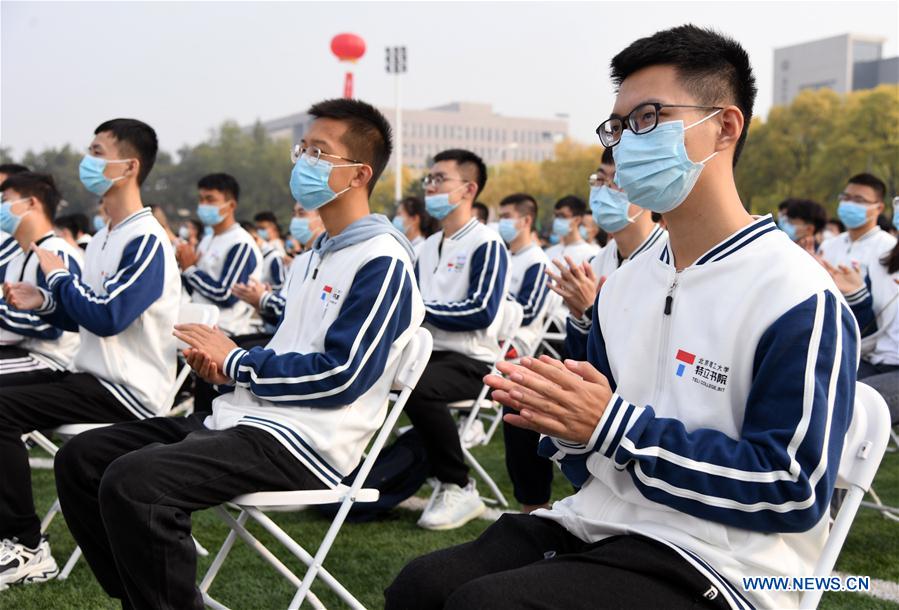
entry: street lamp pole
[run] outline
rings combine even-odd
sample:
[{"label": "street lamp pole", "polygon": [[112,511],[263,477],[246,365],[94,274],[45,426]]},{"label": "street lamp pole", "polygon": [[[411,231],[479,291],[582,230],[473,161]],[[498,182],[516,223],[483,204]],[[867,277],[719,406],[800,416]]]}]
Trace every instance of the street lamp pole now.
[{"label": "street lamp pole", "polygon": [[386,47],[386,71],[395,75],[395,146],[394,150],[395,160],[395,199],[398,204],[402,198],[402,177],[403,155],[403,134],[401,102],[401,75],[407,71],[405,46]]}]

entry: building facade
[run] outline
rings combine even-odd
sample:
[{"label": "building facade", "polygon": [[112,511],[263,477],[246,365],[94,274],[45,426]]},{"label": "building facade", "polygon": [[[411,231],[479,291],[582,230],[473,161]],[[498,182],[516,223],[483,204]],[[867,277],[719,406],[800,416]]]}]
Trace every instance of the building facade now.
[{"label": "building facade", "polygon": [[883,58],[883,38],[850,34],[844,34],[838,36],[775,49],[774,54],[774,105],[789,104],[801,90],[828,88],[843,94],[856,90],[869,89],[885,83],[899,83],[899,57]]},{"label": "building facade", "polygon": [[[426,167],[434,155],[447,148],[466,148],[481,156],[489,166],[514,161],[541,161],[553,158],[556,144],[568,136],[568,118],[564,114],[550,119],[538,118],[508,117],[494,112],[490,104],[453,102],[442,106],[421,110],[403,109],[402,117],[403,129],[403,165],[415,167]],[[300,113],[264,122],[263,127],[273,139],[287,139],[298,143],[311,119],[309,115]],[[388,107],[379,107],[395,131],[395,109]]]}]

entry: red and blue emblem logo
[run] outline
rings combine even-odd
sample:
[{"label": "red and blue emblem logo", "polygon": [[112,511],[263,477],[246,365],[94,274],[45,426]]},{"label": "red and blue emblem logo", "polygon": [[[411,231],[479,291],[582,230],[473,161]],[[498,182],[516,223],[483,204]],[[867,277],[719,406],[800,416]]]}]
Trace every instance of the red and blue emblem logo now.
[{"label": "red and blue emblem logo", "polygon": [[675,358],[677,362],[676,376],[682,377],[685,371],[687,365],[693,365],[696,359],[696,355],[679,349]]}]

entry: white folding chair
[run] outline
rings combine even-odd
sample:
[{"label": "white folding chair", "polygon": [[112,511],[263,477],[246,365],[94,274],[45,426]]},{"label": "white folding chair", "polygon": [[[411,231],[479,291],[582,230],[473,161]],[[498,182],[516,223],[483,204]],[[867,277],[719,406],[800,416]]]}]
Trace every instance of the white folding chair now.
[{"label": "white folding chair", "polygon": [[[886,449],[890,420],[889,411],[883,398],[872,387],[857,382],[853,417],[845,439],[838,472],[836,488],[848,490],[831,527],[827,541],[811,576],[829,578],[865,493],[869,490]],[[806,591],[801,597],[800,609],[807,610],[816,608],[823,593],[822,589]]]},{"label": "white folding chair", "polygon": [[554,292],[550,292],[547,298],[546,312],[547,312],[541,338],[539,344],[547,354],[556,359],[560,359],[561,355],[551,344],[551,342],[564,342],[566,338],[566,315],[562,309],[563,303],[561,296]]},{"label": "white folding chair", "polygon": [[[509,507],[508,502],[496,483],[474,457],[470,450],[471,446],[486,444],[492,436],[492,432],[488,432],[479,439],[471,440],[473,427],[478,421],[482,410],[494,409],[490,426],[491,430],[495,430],[501,420],[501,410],[495,402],[487,398],[489,387],[484,384],[476,399],[457,401],[449,404],[448,408],[455,410],[469,410],[461,419],[460,430],[460,438],[463,454],[466,461],[490,490],[492,497],[483,497],[484,501],[493,504],[497,503],[504,507]],[[500,360],[503,360],[523,319],[523,310],[520,304],[513,300],[504,300],[500,311],[501,319],[498,333],[500,342]],[[432,503],[440,489],[439,482],[429,500],[428,507]],[[489,374],[498,374],[495,362]]]},{"label": "white folding chair", "polygon": [[[211,326],[215,324],[219,315],[219,308],[213,305],[190,303],[182,303],[179,308],[178,323],[203,323]],[[112,425],[112,423],[75,423],[60,426],[52,430],[51,435],[65,441],[83,432]],[[60,447],[39,431],[34,431],[27,436],[51,455],[51,469],[53,460]],[[190,367],[185,362],[171,387],[166,399],[166,404],[173,405],[177,394],[190,372]],[[57,578],[63,580],[67,579],[81,555],[80,547],[76,546]],[[55,516],[62,511],[57,497],[41,523],[41,533],[45,534]],[[178,416],[186,411],[173,408],[165,416]],[[176,349],[178,358],[180,358],[180,351],[189,347],[179,340]],[[198,550],[204,555],[209,553],[195,540]]]},{"label": "white folding chair", "polygon": [[[393,387],[399,394],[374,440],[351,486],[341,484],[336,489],[304,491],[251,493],[234,498],[230,504],[239,510],[238,517],[233,517],[223,505],[215,509],[231,530],[199,585],[205,604],[211,608],[224,609],[228,608],[209,595],[209,589],[238,536],[296,587],[297,591],[289,606],[291,610],[299,607],[307,597],[315,608],[325,608],[310,588],[317,576],[350,607],[360,609],[364,607],[343,585],[323,567],[323,563],[354,502],[373,502],[379,499],[379,489],[362,488],[369,473],[429,360],[432,348],[432,338],[427,330],[420,327],[403,351],[394,381]],[[340,507],[314,557],[265,514],[262,510],[326,504],[340,503]],[[244,527],[249,517],[256,521],[308,567],[302,580]]]}]

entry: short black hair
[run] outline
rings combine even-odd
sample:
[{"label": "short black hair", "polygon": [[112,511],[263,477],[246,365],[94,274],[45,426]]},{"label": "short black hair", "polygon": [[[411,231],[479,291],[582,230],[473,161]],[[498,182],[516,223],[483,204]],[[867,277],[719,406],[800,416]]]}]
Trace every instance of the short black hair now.
[{"label": "short black hair", "polygon": [[857,184],[870,187],[875,190],[880,198],[880,202],[884,202],[887,192],[885,183],[877,177],[869,173],[861,173],[853,176],[847,181],[847,184]]},{"label": "short black hair", "polygon": [[500,207],[510,205],[514,205],[517,213],[521,216],[530,216],[532,220],[532,225],[536,223],[538,208],[538,204],[534,197],[525,193],[514,193],[503,198],[500,202]]},{"label": "short black hair", "polygon": [[782,203],[787,203],[786,214],[788,218],[801,220],[805,223],[814,225],[815,232],[822,231],[827,222],[827,211],[822,205],[812,200],[807,199],[791,198]]},{"label": "short black hair", "polygon": [[602,154],[601,161],[601,165],[615,165],[613,153],[613,149],[610,147],[604,149]]},{"label": "short black hair", "polygon": [[554,206],[554,210],[558,210],[567,206],[572,212],[573,216],[581,216],[587,213],[588,207],[584,200],[574,195],[566,195],[557,201]]},{"label": "short black hair", "polygon": [[261,211],[254,215],[253,220],[255,223],[262,222],[269,222],[273,224],[278,232],[279,237],[283,234],[279,223],[275,214],[271,211]]},{"label": "short black hair", "polygon": [[785,212],[789,205],[789,199],[781,202],[777,205],[778,212]]},{"label": "short black hair", "polygon": [[90,234],[90,222],[87,216],[82,213],[75,213],[73,214],[57,216],[53,221],[54,226],[62,228],[68,229],[74,238],[78,238],[83,234]]},{"label": "short black hair", "polygon": [[835,217],[832,217],[828,219],[826,224],[835,224],[838,228],[840,233],[846,232],[846,227],[842,221]]},{"label": "short black hair", "polygon": [[744,48],[733,39],[710,29],[701,28],[691,24],[687,24],[657,32],[651,36],[639,39],[617,54],[611,61],[611,75],[613,83],[618,87],[627,77],[644,68],[660,65],[672,66],[677,73],[684,88],[702,104],[713,106],[725,104],[735,104],[741,111],[744,118],[743,129],[735,148],[733,162],[735,166],[746,140],[753,113],[753,108],[757,92],[755,79],[748,55]]},{"label": "short black hair", "polygon": [[61,198],[51,175],[31,172],[22,172],[10,176],[0,184],[0,191],[11,189],[15,190],[20,196],[26,198],[33,197],[39,201],[47,219],[52,222],[55,216]]},{"label": "short black hair", "polygon": [[142,185],[149,174],[155,162],[158,149],[158,138],[152,127],[136,119],[119,118],[104,122],[96,128],[94,135],[104,132],[110,132],[119,144],[125,146],[123,154],[136,156],[140,163],[140,170],[138,176],[138,184]]},{"label": "short black hair", "polygon": [[398,207],[403,209],[407,216],[418,216],[419,229],[423,235],[430,236],[439,230],[440,224],[437,219],[428,214],[424,200],[418,197],[410,196],[404,198],[399,202]]},{"label": "short black hair", "polygon": [[0,172],[9,176],[30,171],[29,168],[20,164],[10,163],[8,164],[0,164]]},{"label": "short black hair", "polygon": [[489,210],[487,206],[483,203],[479,201],[475,201],[472,205],[472,209],[477,217],[485,224],[489,221]]},{"label": "short black hair", "polygon": [[238,182],[232,175],[225,173],[214,173],[201,177],[197,184],[197,189],[214,190],[218,190],[228,197],[233,198],[235,202],[239,201],[240,189]]},{"label": "short black hair", "polygon": [[256,234],[256,228],[253,223],[246,220],[239,220],[238,223],[243,229],[249,233]]},{"label": "short black hair", "polygon": [[190,218],[186,221],[192,225],[198,237],[202,238],[204,233],[205,227],[199,219],[194,218]]},{"label": "short black hair", "polygon": [[342,140],[353,158],[371,166],[373,174],[367,188],[369,195],[373,192],[375,185],[389,162],[392,150],[392,131],[389,123],[382,113],[373,106],[358,99],[335,98],[319,102],[310,107],[307,113],[315,118],[327,118],[343,122],[348,126]]},{"label": "short black hair", "polygon": [[481,157],[470,151],[462,149],[448,149],[437,154],[433,159],[434,162],[453,161],[463,170],[466,166],[474,168],[477,174],[475,180],[477,187],[476,197],[482,192],[486,185],[487,181],[487,169],[485,164]]}]

